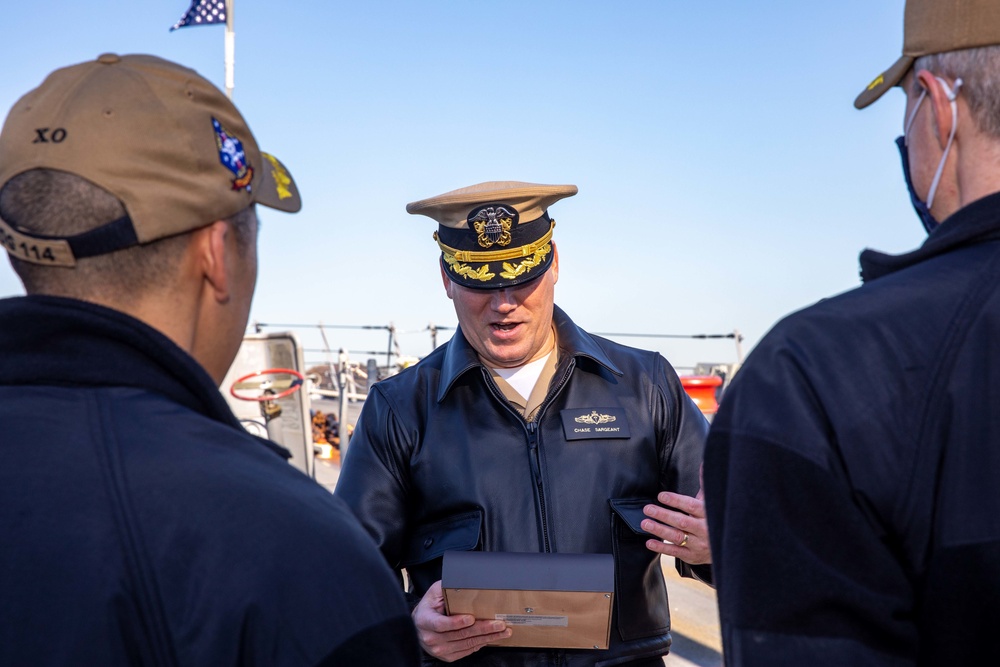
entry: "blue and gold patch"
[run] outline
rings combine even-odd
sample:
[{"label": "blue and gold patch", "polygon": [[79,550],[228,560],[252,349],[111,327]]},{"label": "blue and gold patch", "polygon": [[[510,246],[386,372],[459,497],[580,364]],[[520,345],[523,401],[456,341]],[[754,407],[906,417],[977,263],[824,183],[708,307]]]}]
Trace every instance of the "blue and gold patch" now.
[{"label": "blue and gold patch", "polygon": [[226,130],[217,119],[213,117],[212,122],[215,133],[217,147],[219,151],[220,162],[234,174],[233,185],[233,190],[242,190],[251,191],[251,184],[254,173],[252,166],[248,162],[242,142]]}]

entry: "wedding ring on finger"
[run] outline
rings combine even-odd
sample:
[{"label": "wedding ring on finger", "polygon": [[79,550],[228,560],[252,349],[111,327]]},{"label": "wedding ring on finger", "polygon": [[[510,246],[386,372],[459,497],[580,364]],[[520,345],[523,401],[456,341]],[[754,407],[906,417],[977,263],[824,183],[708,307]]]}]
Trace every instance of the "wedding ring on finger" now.
[{"label": "wedding ring on finger", "polygon": [[683,539],[676,545],[680,547],[685,547],[687,543],[689,538],[688,534],[684,533],[683,535],[684,535]]}]

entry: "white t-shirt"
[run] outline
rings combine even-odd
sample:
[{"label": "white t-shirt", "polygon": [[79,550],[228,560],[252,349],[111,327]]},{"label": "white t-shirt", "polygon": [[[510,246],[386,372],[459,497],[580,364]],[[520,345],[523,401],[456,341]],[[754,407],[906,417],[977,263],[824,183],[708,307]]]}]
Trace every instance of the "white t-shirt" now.
[{"label": "white t-shirt", "polygon": [[494,372],[502,378],[527,402],[538,379],[544,367],[552,352],[549,353],[533,361],[518,367],[510,368],[492,368]]}]

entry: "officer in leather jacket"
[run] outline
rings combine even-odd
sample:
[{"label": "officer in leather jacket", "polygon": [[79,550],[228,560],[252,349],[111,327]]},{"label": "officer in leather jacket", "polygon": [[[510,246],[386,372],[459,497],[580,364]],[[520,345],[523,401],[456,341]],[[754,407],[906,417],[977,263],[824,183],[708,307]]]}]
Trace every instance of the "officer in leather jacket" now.
[{"label": "officer in leather jacket", "polygon": [[[553,302],[559,264],[547,208],[559,199],[576,194],[577,187],[491,181],[409,204],[407,211],[436,219],[444,291],[453,300],[460,326],[454,337],[412,368],[372,386],[345,460],[336,492],[355,512],[394,570],[407,570],[414,619],[427,664],[460,660],[463,665],[660,665],[671,643],[667,594],[659,562],[661,553],[676,557],[680,573],[710,582],[710,555],[699,478],[707,422],[685,393],[673,369],[661,355],[620,345],[582,331]],[[516,648],[489,646],[518,632],[501,621],[445,614],[441,581],[442,555],[449,550],[614,554],[615,590],[610,645],[606,650]]]}]

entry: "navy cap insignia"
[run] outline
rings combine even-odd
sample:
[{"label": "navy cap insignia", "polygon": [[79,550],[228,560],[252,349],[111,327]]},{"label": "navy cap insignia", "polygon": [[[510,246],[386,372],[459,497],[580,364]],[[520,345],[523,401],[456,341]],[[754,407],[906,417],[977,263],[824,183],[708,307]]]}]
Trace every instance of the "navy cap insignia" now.
[{"label": "navy cap insignia", "polygon": [[468,222],[478,234],[477,240],[480,247],[488,248],[495,244],[502,246],[510,244],[512,239],[510,231],[517,220],[519,213],[501,205],[479,207],[469,215]]},{"label": "navy cap insignia", "polygon": [[234,174],[233,189],[250,191],[250,186],[253,176],[253,169],[249,164],[241,141],[226,130],[217,119],[213,117],[212,122],[216,138],[216,142],[219,152],[220,162]]}]

